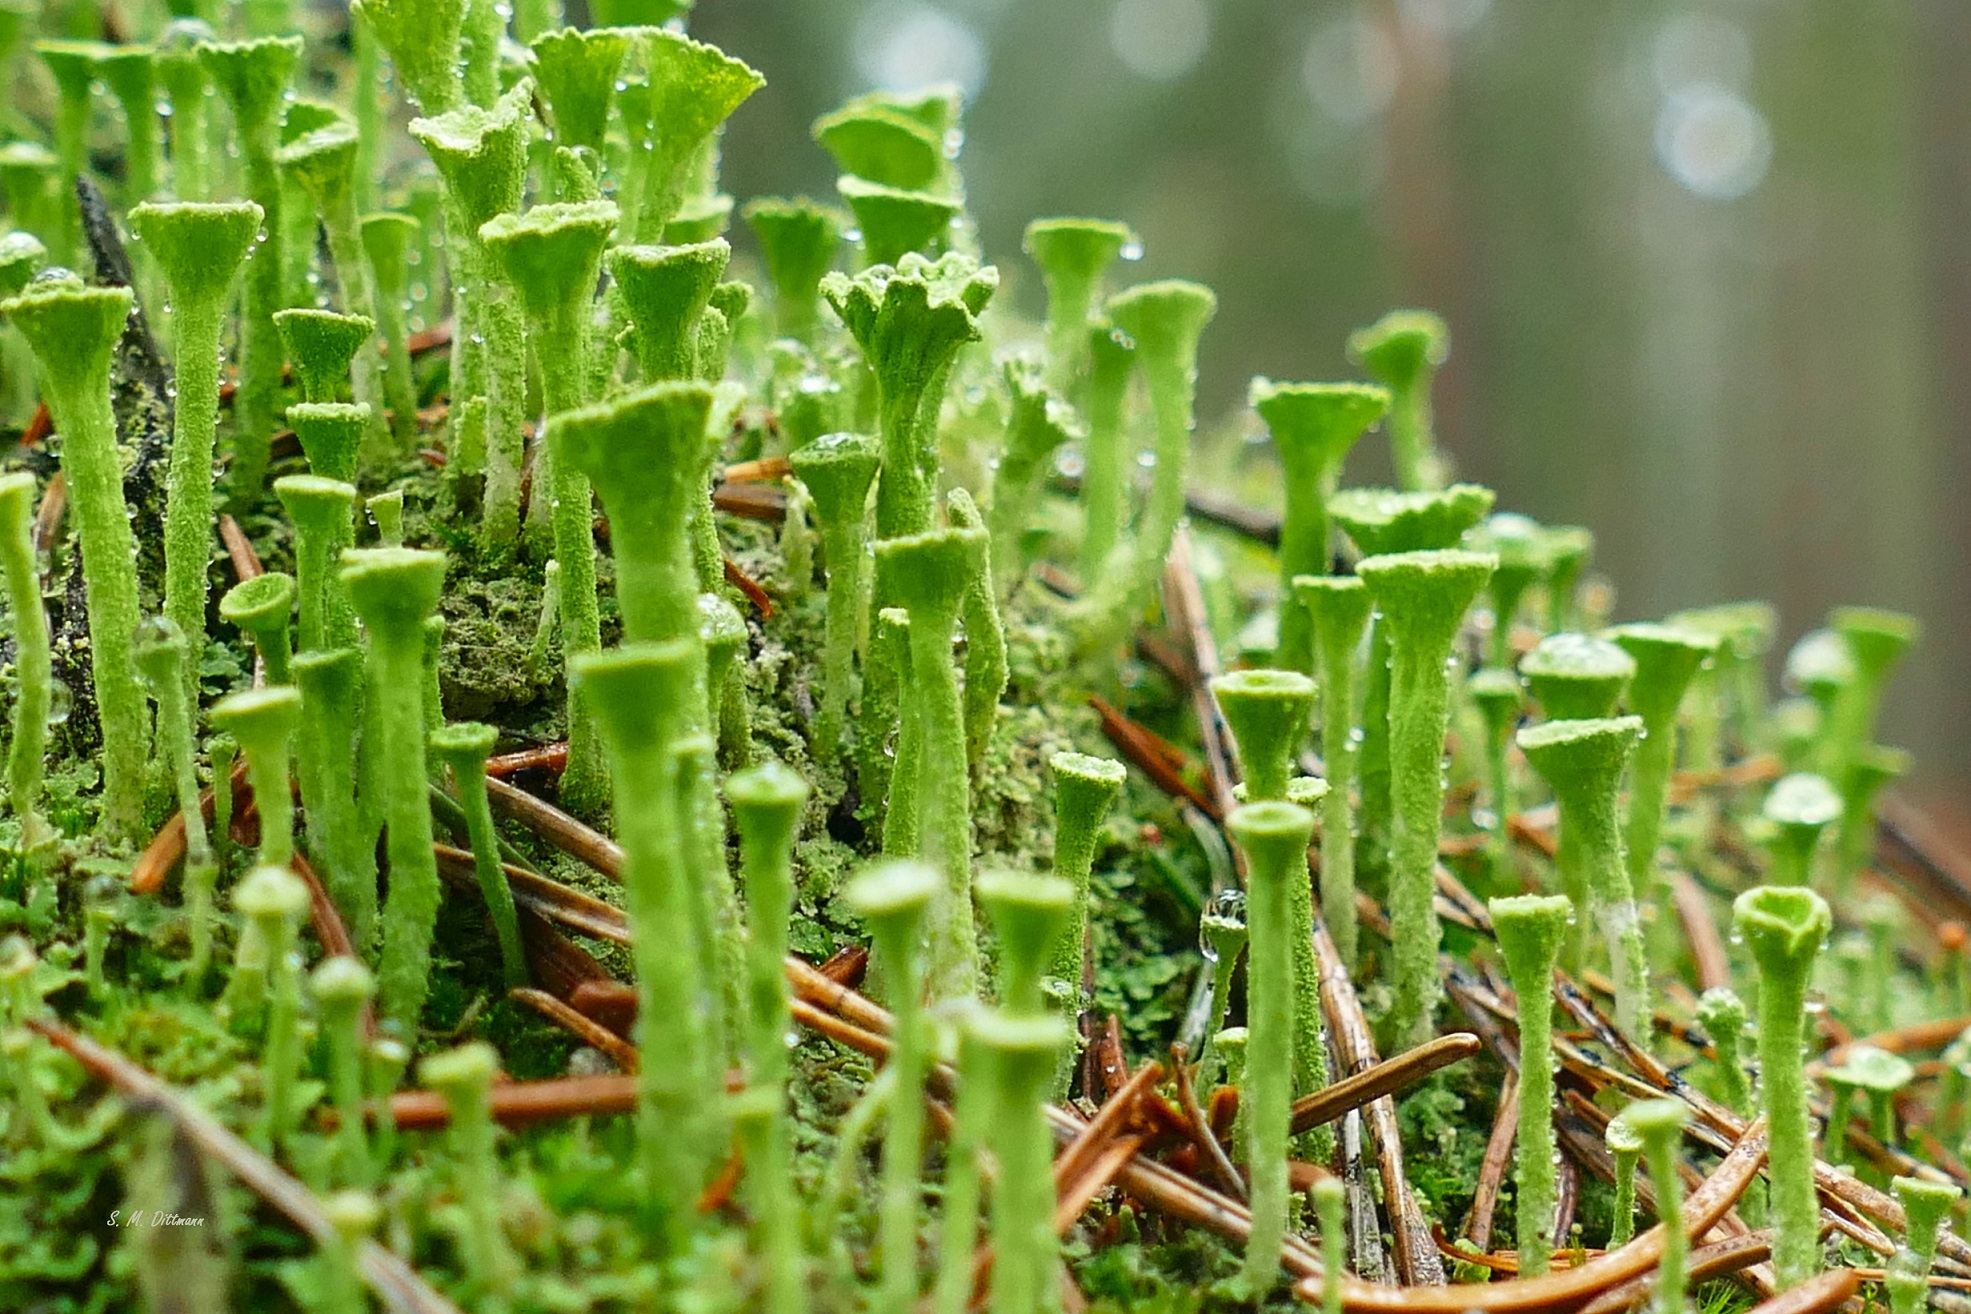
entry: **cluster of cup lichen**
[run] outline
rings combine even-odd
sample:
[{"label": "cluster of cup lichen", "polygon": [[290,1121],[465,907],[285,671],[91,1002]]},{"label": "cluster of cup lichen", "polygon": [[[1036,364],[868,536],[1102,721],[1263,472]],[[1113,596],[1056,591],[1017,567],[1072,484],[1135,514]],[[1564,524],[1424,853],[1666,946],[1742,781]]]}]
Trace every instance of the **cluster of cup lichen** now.
[{"label": "cluster of cup lichen", "polygon": [[[1126,768],[1096,750],[1081,697],[1144,691],[1125,649],[1147,616],[1186,513],[1197,352],[1216,301],[1185,280],[1105,286],[1137,238],[1116,221],[1038,219],[1026,233],[1045,322],[1013,312],[965,214],[956,91],[862,95],[814,124],[839,169],[838,204],[763,197],[740,207],[718,189],[719,128],[764,82],[742,62],[686,36],[667,0],[591,4],[596,27],[563,28],[559,0],[357,0],[346,19],[265,1],[138,7],[125,42],[97,41],[94,4],[0,9],[0,67],[46,86],[15,108],[0,164],[12,230],[0,239],[1,393],[19,417],[46,402],[61,486],[23,469],[0,480],[14,676],[7,783],[21,930],[0,952],[10,1174],[45,1183],[48,1157],[108,1133],[60,1126],[49,1095],[76,1077],[26,1025],[56,1013],[129,1046],[211,1018],[205,1062],[253,1056],[230,1120],[323,1195],[321,1249],[289,1286],[326,1309],[363,1309],[369,1237],[409,1255],[444,1237],[434,1274],[475,1309],[690,1298],[703,1307],[964,1309],[989,1241],[994,1310],[1053,1309],[1061,1299],[1048,1102],[1074,1094],[1068,1025],[1115,974],[1096,879]],[[1482,892],[1519,1007],[1518,1267],[1537,1275],[1555,1247],[1552,974],[1608,967],[1615,1025],[1639,1041],[1688,964],[1671,928],[1684,864],[1726,890],[1753,966],[1778,1278],[1796,1284],[1821,1262],[1800,1024],[1829,910],[1869,863],[1876,792],[1907,763],[1872,740],[1886,679],[1916,627],[1895,613],[1841,610],[1787,661],[1797,698],[1768,710],[1761,664],[1777,621],[1755,604],[1608,627],[1608,588],[1585,586],[1593,536],[1496,512],[1490,489],[1447,483],[1429,400],[1448,334],[1433,315],[1395,312],[1347,344],[1369,383],[1252,383],[1251,408],[1286,476],[1274,573],[1251,592],[1272,643],[1211,685],[1244,781],[1223,826],[1242,860],[1246,904],[1212,900],[1191,1043],[1238,1091],[1232,1145],[1250,1207],[1243,1271],[1212,1297],[1267,1298],[1296,1212],[1289,1156],[1341,1163],[1325,1128],[1294,1138],[1291,1105],[1336,1078],[1327,1034],[1352,972],[1394,1052],[1443,1023],[1439,881],[1446,837],[1480,836],[1484,861],[1458,868]],[[536,1176],[502,1157],[494,1091],[504,1061],[459,1015],[442,919],[468,910],[498,988],[574,990],[539,964],[538,842],[495,817],[487,759],[543,729],[566,741],[553,794],[574,819],[608,827],[635,991],[633,1170],[603,1280],[562,1282],[572,1224],[516,1244]],[[841,1116],[835,1160],[786,1189],[818,1135],[807,1065],[789,1064],[785,953],[820,921],[866,929],[891,1023],[884,1071]],[[1616,1165],[1647,1158],[1660,1217],[1676,1219],[1683,1106],[1652,1104],[1610,1126]],[[97,731],[60,737],[55,778],[97,765],[92,825],[51,825],[49,731],[59,658]],[[175,844],[175,909],[82,877]],[[444,1100],[446,1151],[398,1135],[388,1101],[407,1071]],[[1898,1075],[1863,1049],[1837,1070],[1828,1155],[1840,1160],[1853,1096]],[[733,1234],[701,1204],[738,1148],[746,1254],[712,1277]],[[1765,835],[1771,858],[1749,877],[1707,869],[1714,823]],[[1341,489],[1350,449],[1381,423],[1399,488]],[[165,451],[163,514],[131,523],[131,452]],[[1716,778],[1765,754],[1784,770],[1755,819]],[[926,1092],[951,1107],[937,1209],[928,1209]],[[228,543],[237,582],[215,599],[221,504],[281,571]],[[836,1230],[879,1119],[881,1175],[850,1236]],[[1890,1291],[1919,1296],[1936,1243],[1914,1224]],[[1732,1034],[1712,1060],[1733,1117],[1755,1112]],[[1341,1197],[1315,1193],[1327,1266],[1375,1246],[1343,1247]],[[484,636],[510,582],[539,602],[521,634]],[[37,542],[74,567],[51,637]],[[1512,832],[1550,799],[1558,831],[1550,857],[1526,854]],[[436,824],[470,849],[453,890],[441,882]],[[543,1139],[534,1151],[592,1173],[608,1154]],[[1053,841],[984,844],[1051,810]],[[504,728],[446,717],[490,689]],[[1663,1299],[1682,1302],[1684,1248],[1665,1247]],[[1387,944],[1357,926],[1362,899],[1388,905]],[[1246,953],[1244,1026],[1224,1026],[1240,952]],[[216,1290],[230,1281],[223,1247],[189,1267]],[[1872,1095],[1871,1135],[1893,1147],[1895,1108]],[[445,307],[446,360],[413,329]],[[740,462],[769,495],[714,489]],[[156,934],[159,954],[116,958],[116,941]],[[1202,908],[1202,860],[1172,878]],[[1704,1018],[1745,1017],[1715,991]]]}]

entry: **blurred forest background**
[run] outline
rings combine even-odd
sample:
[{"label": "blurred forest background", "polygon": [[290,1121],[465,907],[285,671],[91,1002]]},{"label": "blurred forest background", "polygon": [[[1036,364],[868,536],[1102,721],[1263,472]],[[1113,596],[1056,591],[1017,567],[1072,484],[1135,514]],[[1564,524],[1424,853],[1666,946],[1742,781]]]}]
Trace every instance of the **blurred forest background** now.
[{"label": "blurred forest background", "polygon": [[[1037,314],[1041,292],[1018,247],[1028,218],[1061,212],[1126,219],[1145,239],[1138,277],[1191,276],[1216,288],[1221,309],[1202,346],[1201,417],[1236,412],[1251,374],[1303,380],[1348,377],[1343,338],[1394,304],[1432,306],[1452,324],[1452,359],[1439,384],[1439,430],[1463,475],[1498,487],[1502,504],[1548,522],[1592,525],[1624,619],[1739,597],[1772,598],[1784,616],[1774,660],[1832,604],[1867,602],[1920,613],[1928,632],[1892,688],[1883,736],[1918,753],[1924,793],[1961,808],[1971,776],[1971,515],[1971,5],[1954,0],[964,0],[700,0],[690,29],[765,71],[770,85],[735,117],[726,140],[727,191],[832,194],[832,168],[820,148],[796,149],[814,118],[856,90],[957,79],[970,96],[962,168],[986,249],[1010,279],[1004,294]],[[1368,443],[1357,480],[1387,477]]]}]

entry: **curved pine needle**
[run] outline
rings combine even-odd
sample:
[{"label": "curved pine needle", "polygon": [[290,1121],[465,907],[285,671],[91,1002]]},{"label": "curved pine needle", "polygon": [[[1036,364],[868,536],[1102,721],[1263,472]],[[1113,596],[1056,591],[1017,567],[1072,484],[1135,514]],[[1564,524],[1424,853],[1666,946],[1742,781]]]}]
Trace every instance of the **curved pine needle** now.
[{"label": "curved pine needle", "polygon": [[[186,1137],[320,1245],[337,1244],[338,1236],[313,1192],[188,1099],[132,1061],[51,1019],[30,1017],[25,1024],[77,1059],[90,1074],[111,1085],[133,1103],[167,1114]],[[364,1240],[357,1255],[364,1282],[394,1314],[461,1314],[458,1307],[427,1285],[406,1262],[374,1241]]]}]

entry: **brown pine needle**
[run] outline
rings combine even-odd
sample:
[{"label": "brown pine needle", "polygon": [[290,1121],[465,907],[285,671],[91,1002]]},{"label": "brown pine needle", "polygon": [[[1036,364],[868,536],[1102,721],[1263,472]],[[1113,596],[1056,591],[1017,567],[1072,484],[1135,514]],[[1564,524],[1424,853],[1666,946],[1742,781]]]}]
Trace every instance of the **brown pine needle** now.
[{"label": "brown pine needle", "polygon": [[[78,1060],[92,1075],[117,1089],[133,1103],[165,1113],[189,1140],[308,1235],[319,1246],[338,1244],[338,1237],[313,1192],[198,1106],[138,1065],[50,1018],[29,1018],[24,1023]],[[376,1242],[365,1239],[358,1250],[358,1264],[366,1285],[396,1314],[461,1314],[457,1307],[426,1284],[406,1262]]]}]

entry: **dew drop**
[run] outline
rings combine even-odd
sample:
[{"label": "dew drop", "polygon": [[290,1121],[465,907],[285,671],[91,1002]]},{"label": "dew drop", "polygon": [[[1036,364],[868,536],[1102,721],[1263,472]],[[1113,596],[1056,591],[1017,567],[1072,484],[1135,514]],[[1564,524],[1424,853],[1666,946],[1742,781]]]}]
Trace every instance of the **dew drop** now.
[{"label": "dew drop", "polygon": [[50,683],[47,721],[49,726],[56,727],[63,725],[68,721],[72,710],[73,695],[66,683],[58,679],[53,679]]},{"label": "dew drop", "polygon": [[163,617],[154,615],[145,618],[135,629],[133,637],[133,644],[139,648],[169,645],[175,636],[175,628]]}]

